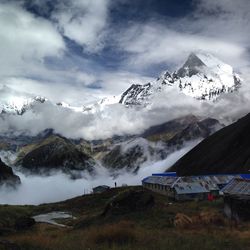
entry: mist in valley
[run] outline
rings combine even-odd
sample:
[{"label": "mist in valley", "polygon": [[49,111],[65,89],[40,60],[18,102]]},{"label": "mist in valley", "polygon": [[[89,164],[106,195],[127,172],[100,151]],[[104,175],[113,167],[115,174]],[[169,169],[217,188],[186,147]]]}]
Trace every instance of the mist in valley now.
[{"label": "mist in valley", "polygon": [[74,180],[69,178],[69,176],[61,172],[57,172],[49,176],[26,175],[18,171],[14,171],[21,179],[22,184],[16,189],[12,189],[2,186],[0,190],[0,204],[23,205],[30,204],[35,205],[65,200],[77,196],[91,193],[93,187],[100,185],[109,185],[110,187],[114,187],[116,182],[118,187],[124,185],[140,185],[143,178],[144,178],[154,173],[164,172],[180,158],[195,146],[200,141],[194,141],[189,143],[183,148],[171,154],[165,160],[154,162],[146,162],[142,164],[139,170],[136,174],[126,172],[125,170],[114,173],[111,175],[107,169],[101,166],[96,167],[97,174],[93,177],[86,172],[81,172],[83,178]]}]

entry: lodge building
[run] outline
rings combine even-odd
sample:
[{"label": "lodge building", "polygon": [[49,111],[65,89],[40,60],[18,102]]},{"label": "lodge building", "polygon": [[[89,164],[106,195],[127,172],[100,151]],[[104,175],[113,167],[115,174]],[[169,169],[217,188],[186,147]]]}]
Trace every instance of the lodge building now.
[{"label": "lodge building", "polygon": [[178,177],[175,172],[169,172],[161,174],[154,174],[151,176],[147,177],[142,180],[142,185],[146,188],[155,192],[157,192],[167,196],[170,200],[171,199],[179,201],[184,200],[201,200],[208,199],[208,197],[215,197],[219,196],[221,189],[227,185],[230,181],[236,177],[241,177],[238,175],[217,175],[195,176],[186,176]]}]

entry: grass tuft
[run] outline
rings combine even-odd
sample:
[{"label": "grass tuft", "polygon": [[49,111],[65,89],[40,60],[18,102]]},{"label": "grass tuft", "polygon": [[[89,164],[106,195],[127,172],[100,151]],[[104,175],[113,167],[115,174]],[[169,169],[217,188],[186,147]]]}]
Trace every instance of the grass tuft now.
[{"label": "grass tuft", "polygon": [[121,222],[114,224],[110,224],[99,227],[101,228],[95,229],[97,228],[92,228],[89,232],[87,237],[87,241],[91,244],[98,244],[96,245],[102,244],[106,244],[110,246],[114,245],[123,245],[130,244],[136,242],[136,234],[134,229],[134,225],[132,222],[126,221],[121,221]]}]

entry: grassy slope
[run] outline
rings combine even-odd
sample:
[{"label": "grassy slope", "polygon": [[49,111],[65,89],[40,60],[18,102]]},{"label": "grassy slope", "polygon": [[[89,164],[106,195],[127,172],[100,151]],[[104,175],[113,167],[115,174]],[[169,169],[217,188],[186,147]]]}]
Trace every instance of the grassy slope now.
[{"label": "grassy slope", "polygon": [[87,195],[58,203],[35,206],[0,206],[0,225],[11,228],[16,218],[21,215],[33,215],[53,211],[68,211],[78,218],[75,220],[66,220],[63,222],[73,227],[61,228],[44,224],[37,224],[27,231],[15,232],[10,232],[0,237],[16,243],[24,249],[118,249],[208,249],[250,249],[250,225],[246,224],[241,225],[236,228],[226,221],[220,225],[211,223],[205,225],[197,223],[191,226],[183,227],[174,227],[173,223],[176,213],[184,213],[191,217],[205,211],[214,212],[220,215],[223,205],[222,201],[210,202],[190,202],[169,204],[165,197],[154,193],[155,203],[153,208],[140,212],[132,212],[128,214],[103,217],[99,216],[107,203],[112,197],[127,188],[116,188],[101,194]]}]

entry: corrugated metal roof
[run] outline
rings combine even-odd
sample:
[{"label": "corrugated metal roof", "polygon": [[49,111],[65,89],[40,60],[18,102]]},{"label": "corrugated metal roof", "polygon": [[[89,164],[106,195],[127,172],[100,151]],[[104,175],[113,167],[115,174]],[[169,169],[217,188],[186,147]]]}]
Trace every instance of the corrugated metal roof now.
[{"label": "corrugated metal roof", "polygon": [[183,177],[163,176],[157,176],[153,175],[155,176],[150,176],[144,179],[143,178],[143,183],[157,184],[166,186],[170,186],[172,187],[178,183],[196,183],[200,185],[204,188],[209,191],[216,191],[220,190],[220,185],[225,185],[230,182],[233,178],[237,177],[239,176],[229,175],[219,175],[211,176],[213,175],[205,176],[193,176]]},{"label": "corrugated metal roof", "polygon": [[218,176],[216,175],[214,176],[210,175],[208,176],[197,176],[181,177],[180,182],[195,183],[199,183],[209,191],[216,191],[220,190],[220,186],[223,185],[225,185],[231,181],[235,176],[231,175],[222,175]]},{"label": "corrugated metal roof", "polygon": [[182,181],[183,180],[187,182],[192,182],[203,181],[207,183],[208,184],[214,184],[218,185],[222,184],[226,184],[234,178],[239,176],[231,175],[209,175],[207,176],[194,176],[182,177]]},{"label": "corrugated metal roof", "polygon": [[250,196],[250,180],[241,178],[235,178],[225,186],[222,190],[222,191],[224,194],[233,195],[243,195]]},{"label": "corrugated metal roof", "polygon": [[158,184],[166,186],[171,186],[178,178],[179,177],[161,176],[150,176],[146,178],[142,181],[145,183],[156,184]]},{"label": "corrugated metal roof", "polygon": [[174,186],[174,188],[177,194],[187,194],[204,193],[208,193],[209,191],[204,187],[200,184],[198,183],[176,183]]}]

